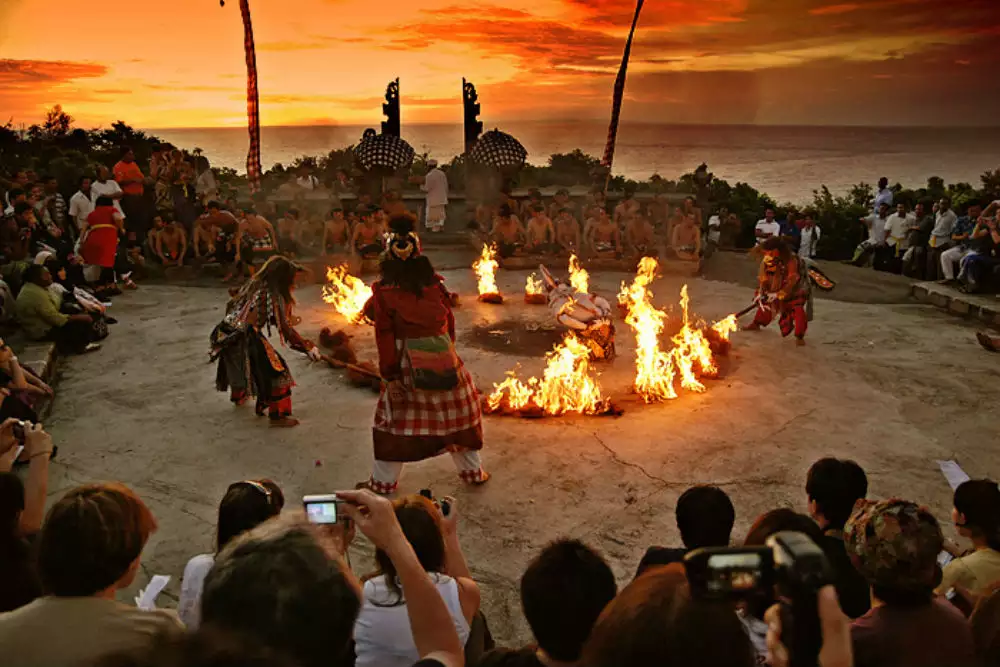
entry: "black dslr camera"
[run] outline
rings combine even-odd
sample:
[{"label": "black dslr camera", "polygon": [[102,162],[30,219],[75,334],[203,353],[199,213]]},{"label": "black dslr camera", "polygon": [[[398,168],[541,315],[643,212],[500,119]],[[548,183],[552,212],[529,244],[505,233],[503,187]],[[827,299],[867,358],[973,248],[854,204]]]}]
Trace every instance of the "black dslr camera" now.
[{"label": "black dslr camera", "polygon": [[725,600],[741,600],[757,594],[772,594],[780,601],[783,643],[788,647],[791,667],[816,667],[822,642],[822,636],[817,604],[817,591],[833,582],[828,562],[821,548],[803,533],[787,531],[777,533],[768,538],[764,547],[706,548],[694,550],[685,557],[684,564],[692,594],[699,598]]},{"label": "black dslr camera", "polygon": [[440,509],[443,517],[448,517],[450,513],[450,504],[446,499],[436,499],[430,489],[421,489],[419,492],[420,495],[435,503]]}]

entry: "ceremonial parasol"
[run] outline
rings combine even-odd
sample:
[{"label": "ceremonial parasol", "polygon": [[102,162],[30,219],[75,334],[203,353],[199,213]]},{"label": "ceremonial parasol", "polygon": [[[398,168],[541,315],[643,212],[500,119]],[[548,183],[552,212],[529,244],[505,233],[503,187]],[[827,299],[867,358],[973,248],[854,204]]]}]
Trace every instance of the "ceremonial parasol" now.
[{"label": "ceremonial parasol", "polygon": [[361,167],[367,171],[378,170],[395,170],[407,168],[412,164],[415,154],[414,149],[405,141],[398,136],[387,134],[376,134],[373,129],[367,129],[364,134],[362,140],[354,150],[355,159]]},{"label": "ceremonial parasol", "polygon": [[527,151],[517,139],[506,133],[494,129],[482,135],[469,152],[469,157],[471,161],[503,170],[508,169],[518,169],[522,167],[527,157]]}]

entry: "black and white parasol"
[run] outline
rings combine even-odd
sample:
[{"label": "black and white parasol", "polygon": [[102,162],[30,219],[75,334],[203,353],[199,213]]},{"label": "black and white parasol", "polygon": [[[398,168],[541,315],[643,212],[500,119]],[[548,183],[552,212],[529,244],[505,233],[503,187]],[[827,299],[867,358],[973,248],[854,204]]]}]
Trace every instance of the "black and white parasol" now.
[{"label": "black and white parasol", "polygon": [[374,130],[369,129],[364,132],[362,140],[354,149],[355,159],[360,166],[367,171],[379,169],[397,170],[407,168],[412,164],[415,154],[414,149],[405,141],[398,136],[383,134],[376,134]]},{"label": "black and white parasol", "polygon": [[506,133],[494,129],[482,135],[468,153],[471,161],[500,169],[518,169],[523,166],[527,156],[527,151],[517,139]]}]

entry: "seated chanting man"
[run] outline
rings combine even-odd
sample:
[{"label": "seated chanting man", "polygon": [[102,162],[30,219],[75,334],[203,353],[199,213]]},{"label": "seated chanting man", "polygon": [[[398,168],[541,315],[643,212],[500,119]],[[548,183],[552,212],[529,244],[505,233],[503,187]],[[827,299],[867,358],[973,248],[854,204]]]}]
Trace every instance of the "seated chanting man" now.
[{"label": "seated chanting man", "polygon": [[349,224],[344,215],[344,211],[341,207],[337,207],[332,210],[329,218],[324,224],[324,228],[322,242],[321,254],[325,256],[332,253],[345,252],[349,249],[349,242],[352,236],[351,230]]},{"label": "seated chanting man", "polygon": [[532,216],[528,222],[525,232],[527,242],[524,250],[529,253],[547,253],[551,251],[553,240],[555,236],[552,222],[545,214],[543,204],[535,204],[532,210]]},{"label": "seated chanting man", "polygon": [[671,242],[670,246],[674,254],[678,259],[690,261],[699,261],[702,243],[701,232],[693,216],[685,215],[678,225],[673,228],[671,236]]},{"label": "seated chanting man", "polygon": [[493,227],[490,236],[491,241],[496,244],[500,257],[511,257],[523,246],[525,238],[525,231],[518,218],[513,212],[509,205],[503,204],[500,208],[499,212],[493,223]]},{"label": "seated chanting man", "polygon": [[182,226],[173,221],[171,213],[163,213],[163,226],[155,230],[153,241],[153,250],[156,257],[165,267],[172,266],[183,266],[184,259],[188,248],[188,241],[186,232]]},{"label": "seated chanting man", "polygon": [[581,232],[579,224],[572,214],[569,208],[563,207],[558,212],[555,223],[555,241],[557,253],[566,255],[580,252],[581,242]]},{"label": "seated chanting man", "polygon": [[621,235],[618,226],[614,224],[605,210],[600,208],[595,217],[588,221],[585,233],[585,242],[591,255],[599,257],[616,257],[621,255]]},{"label": "seated chanting man", "polygon": [[300,231],[299,210],[293,207],[288,209],[285,215],[278,220],[278,244],[279,250],[283,255],[294,258],[300,253]]},{"label": "seated chanting man", "polygon": [[363,259],[368,259],[378,257],[384,249],[383,230],[380,216],[376,215],[377,211],[373,208],[368,208],[362,213],[360,222],[354,229],[352,237],[351,249],[352,253],[358,255]]},{"label": "seated chanting man", "polygon": [[626,246],[634,257],[649,256],[655,256],[657,252],[654,228],[647,218],[640,213],[634,215],[627,219],[625,229]]}]

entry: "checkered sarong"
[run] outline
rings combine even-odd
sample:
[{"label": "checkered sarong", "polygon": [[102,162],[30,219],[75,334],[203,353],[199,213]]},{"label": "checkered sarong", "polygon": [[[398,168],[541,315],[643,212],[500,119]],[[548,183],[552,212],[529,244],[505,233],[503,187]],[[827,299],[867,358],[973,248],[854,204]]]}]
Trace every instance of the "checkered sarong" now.
[{"label": "checkered sarong", "polygon": [[482,427],[479,394],[470,375],[463,365],[459,368],[459,383],[454,389],[441,391],[414,389],[407,356],[401,357],[401,368],[407,390],[405,399],[399,403],[390,402],[387,390],[382,388],[376,408],[373,432],[376,459],[384,461],[418,461],[449,451],[476,450],[482,448]]},{"label": "checkered sarong", "polygon": [[616,138],[624,92],[628,66],[633,39],[644,0],[638,0],[630,31],[626,43],[621,64],[614,86],[612,113],[605,150],[602,158],[601,165],[610,171],[613,163],[616,144]]},{"label": "checkered sarong", "polygon": [[254,40],[250,13],[249,0],[240,0],[240,5],[244,30],[244,41],[247,72],[247,99],[249,146],[247,158],[247,175],[251,195],[260,190],[262,168],[261,164],[260,147],[259,100],[256,60]]}]

